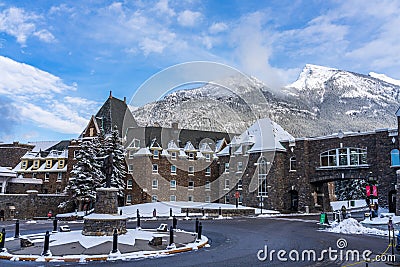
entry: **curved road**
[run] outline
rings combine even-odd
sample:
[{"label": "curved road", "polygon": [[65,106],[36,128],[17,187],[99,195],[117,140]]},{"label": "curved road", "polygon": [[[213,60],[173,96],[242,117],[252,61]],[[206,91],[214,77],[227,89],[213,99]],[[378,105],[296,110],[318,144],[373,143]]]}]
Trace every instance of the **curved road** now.
[{"label": "curved road", "polygon": [[[99,262],[88,263],[83,266],[196,266],[336,266],[347,265],[355,261],[347,262],[340,260],[340,251],[345,255],[348,250],[357,250],[361,253],[367,249],[373,251],[373,255],[382,253],[387,248],[388,242],[387,238],[370,236],[350,235],[337,234],[318,231],[317,216],[296,218],[292,217],[280,218],[237,218],[230,220],[210,220],[202,221],[204,234],[210,239],[211,247],[166,257],[128,261],[120,261],[103,263]],[[294,261],[289,259],[287,254],[281,256],[288,258],[286,262],[279,261],[275,252],[272,260],[260,261],[257,256],[258,251],[263,249],[267,245],[268,253],[272,250],[299,251],[301,260],[301,253],[305,250],[315,250],[317,257],[320,257],[322,251],[331,248],[332,252],[332,260],[329,259],[328,251],[323,255],[324,260],[308,260],[308,253],[305,254],[306,261]],[[52,229],[52,223],[48,221],[28,225],[21,222],[21,234],[33,233]],[[76,264],[17,262],[0,261],[0,266],[75,266]],[[194,231],[194,221],[178,221],[178,228]],[[160,223],[169,221],[158,220],[141,222],[143,228],[156,228]],[[344,238],[347,242],[348,246],[340,250],[336,243],[339,238]],[[71,229],[82,229],[82,224],[70,224]],[[6,226],[9,235],[13,235],[13,225]],[[135,228],[134,223],[129,223],[128,228]],[[364,262],[353,266],[365,266]],[[260,253],[261,258],[265,253]],[[334,260],[335,254],[338,259]],[[375,264],[369,266],[380,266]]]}]

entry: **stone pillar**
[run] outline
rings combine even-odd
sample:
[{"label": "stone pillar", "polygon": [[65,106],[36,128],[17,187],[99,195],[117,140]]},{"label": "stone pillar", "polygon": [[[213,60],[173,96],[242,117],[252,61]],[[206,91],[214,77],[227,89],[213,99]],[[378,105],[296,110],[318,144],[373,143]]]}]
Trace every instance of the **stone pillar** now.
[{"label": "stone pillar", "polygon": [[97,188],[96,191],[96,201],[94,211],[94,213],[103,214],[118,214],[118,199],[117,195],[118,189],[116,188]]},{"label": "stone pillar", "polygon": [[396,172],[397,180],[396,187],[395,185],[396,191],[396,212],[395,212],[398,217],[400,214],[400,170],[397,170]]}]

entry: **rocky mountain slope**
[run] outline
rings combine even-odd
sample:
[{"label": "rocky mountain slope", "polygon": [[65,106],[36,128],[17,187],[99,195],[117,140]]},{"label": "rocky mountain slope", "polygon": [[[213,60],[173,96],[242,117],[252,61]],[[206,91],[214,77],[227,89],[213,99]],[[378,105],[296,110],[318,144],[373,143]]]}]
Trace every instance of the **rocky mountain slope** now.
[{"label": "rocky mountain slope", "polygon": [[314,136],[330,134],[340,130],[347,131],[362,131],[386,128],[396,127],[396,118],[394,114],[400,104],[399,94],[400,90],[400,82],[380,74],[372,73],[368,76],[361,74],[313,65],[306,65],[295,82],[283,88],[280,92],[272,91],[254,77],[247,79],[235,77],[230,77],[221,82],[211,83],[195,89],[176,91],[168,95],[161,100],[146,105],[137,109],[133,113],[139,125],[158,125],[170,128],[172,122],[178,122],[180,127],[185,128],[241,133],[258,118],[269,117],[280,125],[295,137]]}]

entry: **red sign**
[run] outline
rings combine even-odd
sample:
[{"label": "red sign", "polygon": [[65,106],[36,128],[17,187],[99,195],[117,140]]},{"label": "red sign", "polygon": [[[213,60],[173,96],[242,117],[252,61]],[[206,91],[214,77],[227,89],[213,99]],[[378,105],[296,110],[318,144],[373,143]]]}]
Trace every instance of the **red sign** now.
[{"label": "red sign", "polygon": [[235,198],[237,198],[237,200],[240,196],[240,192],[237,191],[235,194]]},{"label": "red sign", "polygon": [[370,186],[366,186],[366,195],[369,196],[371,195],[371,187]]},{"label": "red sign", "polygon": [[373,196],[377,196],[378,195],[377,186],[373,186],[372,188],[372,192]]}]

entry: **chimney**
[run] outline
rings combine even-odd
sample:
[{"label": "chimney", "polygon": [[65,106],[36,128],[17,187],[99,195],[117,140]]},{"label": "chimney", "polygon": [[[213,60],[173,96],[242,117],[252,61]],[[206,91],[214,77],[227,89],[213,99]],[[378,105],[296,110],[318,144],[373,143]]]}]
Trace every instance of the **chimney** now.
[{"label": "chimney", "polygon": [[172,125],[172,129],[174,130],[178,130],[178,122],[173,122]]},{"label": "chimney", "polygon": [[109,98],[112,98],[112,91],[110,89],[110,93]]},{"label": "chimney", "polygon": [[126,105],[126,96],[124,96],[124,102]]}]

